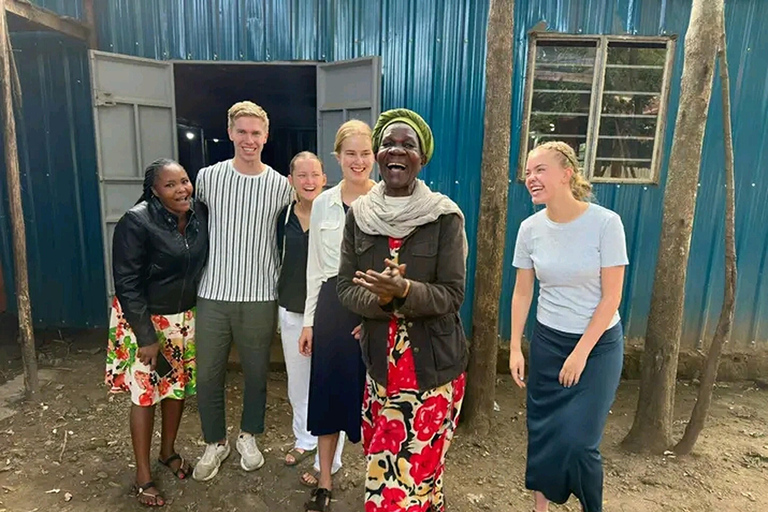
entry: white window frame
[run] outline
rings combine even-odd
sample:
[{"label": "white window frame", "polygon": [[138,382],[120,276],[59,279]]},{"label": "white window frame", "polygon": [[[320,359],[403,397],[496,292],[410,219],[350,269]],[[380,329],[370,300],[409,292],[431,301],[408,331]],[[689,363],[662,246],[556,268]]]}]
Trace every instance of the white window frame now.
[{"label": "white window frame", "polygon": [[[596,43],[596,55],[589,111],[584,162],[584,173],[594,183],[658,184],[666,127],[671,75],[674,60],[676,36],[594,35],[581,35],[546,32],[530,32],[524,95],[524,107],[518,166],[518,180],[523,181],[528,150],[529,129],[533,95],[533,89],[538,41],[556,41],[581,43],[592,42]],[[662,79],[662,88],[660,92],[660,101],[654,137],[654,146],[650,168],[651,173],[649,178],[629,178],[597,177],[593,175],[602,110],[602,102],[605,79],[607,49],[610,42],[645,43],[666,44],[666,55]]]}]

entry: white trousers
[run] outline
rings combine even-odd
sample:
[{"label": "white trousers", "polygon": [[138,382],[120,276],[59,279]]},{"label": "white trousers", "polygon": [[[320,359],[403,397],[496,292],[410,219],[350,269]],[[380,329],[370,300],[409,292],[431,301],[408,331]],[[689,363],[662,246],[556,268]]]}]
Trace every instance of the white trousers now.
[{"label": "white trousers", "polygon": [[[287,374],[287,382],[288,396],[293,412],[292,426],[295,439],[294,448],[305,450],[313,450],[317,448],[317,439],[307,429],[307,418],[311,363],[311,357],[306,357],[299,352],[298,342],[303,326],[303,314],[290,312],[280,306],[279,311],[279,317],[282,345]],[[334,475],[342,466],[342,454],[345,441],[345,434],[341,432],[335,453],[332,468]],[[314,469],[319,471],[319,457],[316,453]]]}]

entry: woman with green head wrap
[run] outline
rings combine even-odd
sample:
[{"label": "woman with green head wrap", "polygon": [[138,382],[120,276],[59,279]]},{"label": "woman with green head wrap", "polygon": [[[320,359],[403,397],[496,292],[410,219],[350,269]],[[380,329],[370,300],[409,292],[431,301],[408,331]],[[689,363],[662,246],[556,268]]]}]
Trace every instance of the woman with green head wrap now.
[{"label": "woman with green head wrap", "polygon": [[465,294],[466,244],[463,213],[451,199],[430,189],[417,175],[430,160],[434,149],[433,133],[425,121],[416,113],[406,109],[395,109],[381,114],[373,132],[373,147],[383,180],[353,203],[346,219],[337,287],[341,304],[362,317],[361,348],[367,371],[363,408],[363,442],[367,460],[365,510],[395,510],[444,511],[443,482],[444,458],[454,432],[463,400],[468,347],[458,312]]}]

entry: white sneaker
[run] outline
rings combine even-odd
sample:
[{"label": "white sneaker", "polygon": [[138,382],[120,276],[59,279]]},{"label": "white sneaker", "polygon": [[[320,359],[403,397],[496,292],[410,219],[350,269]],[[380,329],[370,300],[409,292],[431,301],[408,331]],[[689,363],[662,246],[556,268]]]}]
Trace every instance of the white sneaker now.
[{"label": "white sneaker", "polygon": [[227,440],[224,445],[216,443],[208,444],[202,457],[195,467],[192,475],[194,480],[201,481],[208,481],[214,478],[217,474],[221,464],[229,455],[231,450],[229,442]]},{"label": "white sneaker", "polygon": [[254,436],[248,433],[241,432],[237,440],[236,446],[237,450],[241,455],[241,459],[240,464],[243,470],[248,471],[253,471],[261,468],[264,464],[265,460],[262,454],[258,448]]}]

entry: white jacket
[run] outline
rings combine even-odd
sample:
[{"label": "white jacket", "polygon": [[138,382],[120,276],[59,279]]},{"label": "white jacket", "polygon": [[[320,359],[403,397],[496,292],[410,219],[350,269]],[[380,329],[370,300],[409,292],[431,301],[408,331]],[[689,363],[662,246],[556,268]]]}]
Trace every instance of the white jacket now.
[{"label": "white jacket", "polygon": [[314,323],[314,318],[321,286],[325,281],[338,275],[338,271],[340,263],[340,251],[342,242],[346,216],[341,194],[341,184],[321,193],[313,202],[310,219],[306,298],[303,327],[312,327]]}]

